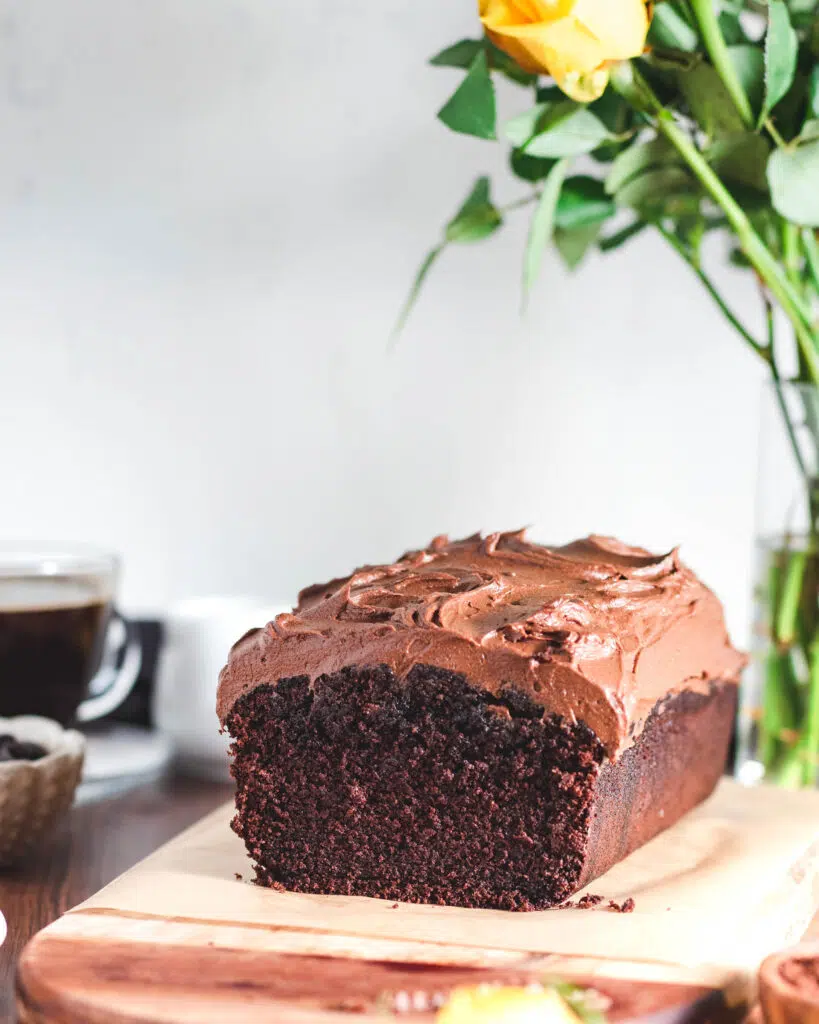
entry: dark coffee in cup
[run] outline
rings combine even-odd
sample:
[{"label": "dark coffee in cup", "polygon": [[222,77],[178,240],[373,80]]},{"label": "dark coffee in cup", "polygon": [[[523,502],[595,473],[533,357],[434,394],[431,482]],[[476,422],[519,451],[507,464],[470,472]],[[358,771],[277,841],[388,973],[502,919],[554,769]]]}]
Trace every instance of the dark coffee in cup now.
[{"label": "dark coffee in cup", "polygon": [[37,714],[65,724],[91,722],[113,713],[128,697],[139,674],[142,648],[131,624],[114,608],[120,561],[115,554],[86,546],[0,542],[0,718]]},{"label": "dark coffee in cup", "polygon": [[78,576],[0,576],[0,718],[34,713],[67,724],[72,721],[79,706],[88,693],[90,683],[100,665],[111,601],[97,578]]}]

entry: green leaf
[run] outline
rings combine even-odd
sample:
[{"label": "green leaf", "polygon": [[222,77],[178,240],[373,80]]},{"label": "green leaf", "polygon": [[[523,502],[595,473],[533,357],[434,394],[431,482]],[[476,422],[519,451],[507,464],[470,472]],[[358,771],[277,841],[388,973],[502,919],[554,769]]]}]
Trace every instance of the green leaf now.
[{"label": "green leaf", "polygon": [[774,208],[786,219],[803,226],[819,227],[819,141],[813,141],[795,148],[776,149],[768,161],[768,177]]},{"label": "green leaf", "polygon": [[649,168],[680,164],[680,159],[673,147],[661,136],[644,143],[635,143],[621,153],[613,163],[605,182],[606,191],[613,196],[631,178]]},{"label": "green leaf", "polygon": [[769,15],[768,28],[765,43],[765,99],[759,123],[764,121],[773,108],[784,98],[793,82],[798,60],[798,39],[791,23],[787,5],[784,0],[768,0]]},{"label": "green leaf", "polygon": [[453,219],[455,221],[467,216],[474,210],[483,207],[491,202],[491,184],[490,179],[486,176],[482,176],[475,181],[471,191]]},{"label": "green leaf", "polygon": [[715,69],[709,64],[702,63],[689,72],[680,72],[678,76],[679,85],[689,105],[692,115],[706,135],[712,139],[720,136],[741,133],[745,127],[741,117],[731,97]]},{"label": "green leaf", "polygon": [[765,91],[765,60],[762,50],[757,46],[749,44],[731,46],[727,49],[739,79],[748,98],[755,116],[758,116],[762,109]]},{"label": "green leaf", "polygon": [[617,140],[604,142],[588,155],[600,164],[611,164],[631,143],[633,139]]},{"label": "green leaf", "polygon": [[768,188],[766,172],[768,159],[770,154],[770,145],[765,138],[755,133],[744,133],[718,140],[709,147],[706,156],[713,169],[725,180],[742,184],[767,194]]},{"label": "green leaf", "polygon": [[506,54],[486,39],[463,39],[435,55],[429,62],[432,66],[468,69],[480,52],[486,52],[488,56],[489,69],[498,71],[517,84],[530,85],[537,81],[537,76],[524,71]]},{"label": "green leaf", "polygon": [[809,119],[804,125],[800,133],[799,138],[800,142],[816,141],[819,137],[819,119]]},{"label": "green leaf", "polygon": [[571,231],[591,225],[598,225],[615,214],[617,209],[616,204],[606,192],[603,182],[590,176],[578,175],[567,179],[564,183],[559,198],[555,215],[555,226],[561,229]]},{"label": "green leaf", "polygon": [[602,223],[592,223],[572,230],[556,227],[554,235],[554,243],[568,269],[573,271],[579,266],[588,251],[598,238],[602,227]]},{"label": "green leaf", "polygon": [[496,104],[494,88],[489,72],[486,53],[482,50],[474,59],[466,76],[460,86],[438,114],[439,119],[453,131],[491,140],[496,138]]},{"label": "green leaf", "polygon": [[644,59],[657,69],[674,71],[675,70],[690,71],[702,62],[703,57],[699,53],[663,47],[654,47]]},{"label": "green leaf", "polygon": [[468,69],[480,52],[484,50],[485,44],[484,40],[463,39],[435,55],[429,62],[431,66]]},{"label": "green leaf", "polygon": [[455,221],[448,225],[445,233],[447,242],[463,244],[481,241],[495,232],[502,225],[502,217],[497,209],[491,206],[486,206],[472,212],[468,217]]},{"label": "green leaf", "polygon": [[524,302],[525,302],[537,277],[545,248],[552,237],[554,229],[554,221],[559,197],[568,166],[568,160],[560,160],[554,167],[546,180],[541,197],[532,220],[525,253],[523,283]]},{"label": "green leaf", "polygon": [[495,232],[502,223],[502,215],[492,203],[490,193],[490,183],[488,177],[481,177],[475,184],[471,192],[457,214],[448,224],[445,233],[446,242],[455,243],[470,243],[482,240]]},{"label": "green leaf", "polygon": [[587,109],[599,119],[613,136],[612,140],[603,143],[593,151],[593,158],[600,162],[609,163],[614,160],[619,153],[631,143],[632,139],[629,133],[634,126],[636,116],[633,109],[610,85],[600,98],[587,105]]},{"label": "green leaf", "polygon": [[813,115],[819,117],[819,64],[812,69],[809,81],[809,100],[810,110]]},{"label": "green leaf", "polygon": [[723,10],[719,16],[719,24],[725,42],[729,47],[732,46],[746,43],[747,39],[739,19],[739,11]]},{"label": "green leaf", "polygon": [[423,286],[428,275],[444,248],[444,245],[439,245],[431,250],[425,258],[416,274],[409,294],[402,309],[397,322],[393,330],[390,341],[393,345],[403,331],[414,308]]},{"label": "green leaf", "polygon": [[535,182],[543,180],[551,170],[556,161],[529,156],[520,150],[515,149],[510,152],[510,167],[515,176],[522,180],[529,182]]},{"label": "green leaf", "polygon": [[488,51],[490,69],[498,71],[515,84],[526,86],[532,85],[538,81],[538,75],[523,70],[511,57],[488,40],[485,41]]},{"label": "green leaf", "polygon": [[632,107],[609,85],[601,97],[587,105],[589,110],[603,123],[610,132],[617,134],[625,133],[632,125],[634,121],[634,113]]},{"label": "green leaf", "polygon": [[688,251],[694,253],[698,253],[706,230],[705,222],[697,210],[693,215],[684,215],[677,220],[674,226],[674,233]]},{"label": "green leaf", "polygon": [[637,220],[611,235],[600,240],[599,247],[601,252],[607,252],[615,250],[643,231],[648,225],[645,221]]},{"label": "green leaf", "polygon": [[618,206],[630,207],[649,215],[671,214],[678,215],[688,208],[697,205],[698,197],[695,183],[686,170],[680,167],[671,166],[649,170],[629,180],[615,195]]},{"label": "green leaf", "polygon": [[[550,108],[549,103],[539,103],[506,123],[504,127],[504,133],[506,137],[517,149],[526,145],[538,131],[539,126],[545,118]],[[564,99],[564,105],[575,106],[569,101]]]},{"label": "green leaf", "polygon": [[545,126],[537,125],[537,134],[523,147],[527,155],[558,159],[590,152],[610,137],[605,125],[585,107],[571,104],[571,109],[567,108],[552,112],[547,116]]},{"label": "green leaf", "polygon": [[698,48],[699,40],[697,33],[677,11],[672,3],[667,2],[656,5],[648,37],[648,44],[655,48],[660,47],[683,51],[692,52]]},{"label": "green leaf", "polygon": [[793,141],[798,135],[806,117],[810,117],[809,100],[809,76],[797,69],[793,84],[784,99],[777,105],[773,114],[776,127],[786,141]]},{"label": "green leaf", "polygon": [[557,85],[540,85],[536,91],[536,103],[548,105],[567,101],[567,96]]}]

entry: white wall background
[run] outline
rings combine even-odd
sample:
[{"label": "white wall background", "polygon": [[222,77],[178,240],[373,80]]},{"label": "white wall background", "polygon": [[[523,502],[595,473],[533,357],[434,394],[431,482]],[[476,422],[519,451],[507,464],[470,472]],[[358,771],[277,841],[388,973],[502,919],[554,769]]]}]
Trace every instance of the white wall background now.
[{"label": "white wall background", "polygon": [[[522,220],[488,245],[447,253],[396,353],[389,355],[384,343],[417,262],[478,172],[503,169],[500,148],[448,134],[433,116],[458,79],[424,64],[429,54],[477,28],[471,2],[312,0],[1,0],[0,19],[0,537],[71,537],[113,545],[126,556],[125,607],[144,609],[199,592],[251,591],[273,599],[291,596],[303,584],[426,542],[434,533],[533,525],[539,539],[566,540],[593,530],[661,549],[677,543],[726,600],[736,633],[746,634],[754,487],[758,369],[713,310],[698,284],[655,237],[643,237],[615,258],[598,258],[571,278],[550,255],[526,321],[518,316]],[[749,318],[757,313],[754,292],[739,274],[725,271],[723,285]],[[522,186],[499,173],[499,196],[514,199]]]}]

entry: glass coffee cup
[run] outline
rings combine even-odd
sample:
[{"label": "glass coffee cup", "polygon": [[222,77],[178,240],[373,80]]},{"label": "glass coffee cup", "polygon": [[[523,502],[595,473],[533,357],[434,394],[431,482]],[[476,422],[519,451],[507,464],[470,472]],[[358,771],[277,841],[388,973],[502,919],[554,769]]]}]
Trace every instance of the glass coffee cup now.
[{"label": "glass coffee cup", "polygon": [[131,692],[140,670],[141,650],[131,625],[116,611],[114,603],[120,565],[116,555],[91,548],[75,546],[0,543],[0,718],[26,714],[40,715],[64,724],[89,722],[114,712]]}]

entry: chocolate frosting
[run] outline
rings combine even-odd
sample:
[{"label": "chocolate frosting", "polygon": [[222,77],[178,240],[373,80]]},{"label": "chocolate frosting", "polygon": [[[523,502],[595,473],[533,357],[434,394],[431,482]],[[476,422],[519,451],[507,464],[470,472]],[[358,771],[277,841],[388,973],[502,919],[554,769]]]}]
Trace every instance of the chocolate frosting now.
[{"label": "chocolate frosting", "polygon": [[679,560],[677,549],[660,557],[610,538],[591,536],[559,548],[534,544],[521,531],[474,536],[455,542],[438,536],[427,549],[408,553],[392,565],[365,567],[346,577],[303,590],[294,613],[280,615],[264,628],[251,631],[235,645],[220,678],[216,710],[223,725],[236,699],[256,686],[301,674],[314,678],[350,665],[387,665],[401,678],[416,664],[423,663],[458,672],[495,695],[508,686],[523,692],[550,712],[583,722],[593,729],[613,758],[635,740],[653,707],[666,696],[684,690],[707,691],[713,681],[737,682],[746,659],[730,644],[719,599]]}]

